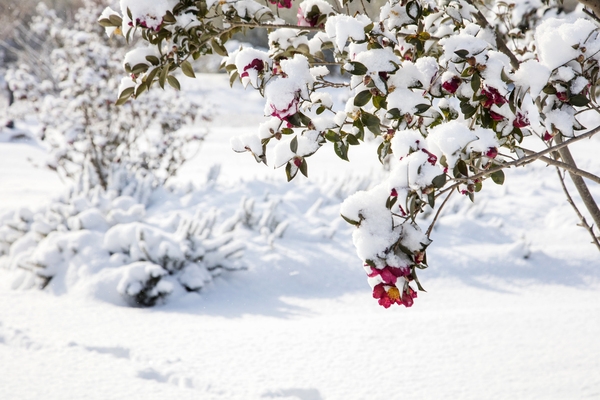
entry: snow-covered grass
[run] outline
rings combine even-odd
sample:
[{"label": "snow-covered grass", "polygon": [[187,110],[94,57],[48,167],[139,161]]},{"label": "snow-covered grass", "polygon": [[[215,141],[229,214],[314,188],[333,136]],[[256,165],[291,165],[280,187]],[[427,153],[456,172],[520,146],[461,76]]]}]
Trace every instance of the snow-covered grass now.
[{"label": "snow-covered grass", "polygon": [[[255,130],[263,111],[255,92],[229,89],[225,75],[204,75],[194,82],[185,82],[191,95],[217,100],[223,105],[198,156],[181,170],[176,184],[183,188],[190,181],[195,186],[186,197],[165,196],[147,207],[148,219],[156,218],[168,210],[184,212],[195,207],[218,207],[220,223],[240,210],[242,198],[253,199],[260,213],[272,206],[279,222],[287,222],[282,238],[260,227],[242,234],[247,246],[243,262],[249,269],[219,276],[199,293],[180,293],[166,304],[147,309],[128,307],[90,285],[57,296],[49,292],[8,290],[8,274],[0,270],[0,382],[1,399],[114,399],[137,398],[349,400],[399,398],[484,398],[555,399],[600,397],[600,257],[565,200],[553,169],[541,163],[507,173],[505,186],[486,185],[473,204],[466,198],[454,198],[444,211],[433,234],[428,256],[430,268],[419,273],[427,293],[420,292],[413,308],[381,308],[373,298],[351,240],[352,227],[339,218],[339,203],[353,191],[367,187],[382,171],[375,154],[376,143],[350,149],[351,164],[338,159],[329,148],[311,158],[308,182],[302,176],[287,184],[283,170],[274,171],[230,150],[229,138]],[[41,207],[64,189],[56,176],[25,161],[44,157],[41,149],[25,142],[0,144],[0,214],[22,207]],[[581,142],[574,150],[583,170],[600,171],[600,138]],[[207,186],[206,177],[215,164],[222,166],[217,181]],[[593,194],[600,199],[597,186]]]}]

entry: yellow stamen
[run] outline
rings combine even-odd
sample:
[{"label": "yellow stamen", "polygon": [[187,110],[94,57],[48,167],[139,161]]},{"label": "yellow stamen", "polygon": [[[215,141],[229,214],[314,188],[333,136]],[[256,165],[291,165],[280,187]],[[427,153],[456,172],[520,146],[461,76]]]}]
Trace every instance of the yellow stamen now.
[{"label": "yellow stamen", "polygon": [[400,299],[400,293],[397,287],[393,287],[389,289],[387,293],[389,298],[393,301],[396,300]]}]

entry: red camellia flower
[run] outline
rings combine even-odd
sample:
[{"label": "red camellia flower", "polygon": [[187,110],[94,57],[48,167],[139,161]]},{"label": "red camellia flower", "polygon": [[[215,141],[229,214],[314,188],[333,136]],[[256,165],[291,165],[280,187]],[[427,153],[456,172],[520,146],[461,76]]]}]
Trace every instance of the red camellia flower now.
[{"label": "red camellia flower", "polygon": [[397,197],[398,195],[398,194],[395,188],[394,187],[391,191],[390,196],[393,197]]},{"label": "red camellia flower", "polygon": [[497,105],[500,106],[506,103],[506,99],[502,96],[500,94],[496,88],[490,87],[489,86],[481,90],[481,94],[487,98],[483,103],[483,108],[489,108],[493,105]]},{"label": "red camellia flower", "polygon": [[561,102],[567,102],[569,100],[568,96],[566,92],[558,92],[557,91],[556,96]]},{"label": "red camellia flower", "polygon": [[399,291],[397,287],[392,286],[387,291],[383,283],[376,285],[373,289],[373,298],[378,299],[378,303],[385,308],[389,308],[393,304],[402,304],[401,296]]},{"label": "red camellia flower", "polygon": [[514,121],[513,122],[513,126],[517,128],[522,128],[528,126],[530,123],[527,117],[524,115],[518,112]]},{"label": "red camellia flower", "polygon": [[265,62],[259,59],[253,59],[249,64],[244,67],[244,71],[241,75],[241,77],[248,77],[249,75],[247,71],[250,69],[254,69],[259,72],[264,70],[265,66]]},{"label": "red camellia flower", "polygon": [[505,119],[504,115],[503,117],[502,115],[490,110],[489,113],[490,117],[495,121],[501,121]]},{"label": "red camellia flower", "polygon": [[459,77],[455,76],[450,80],[442,83],[442,87],[443,89],[451,94],[455,93],[462,82],[462,81]]},{"label": "red camellia flower", "polygon": [[423,148],[424,149],[420,149],[428,155],[428,161],[431,165],[435,165],[437,161],[437,156],[433,154],[427,150]]},{"label": "red camellia flower", "polygon": [[543,137],[543,138],[544,141],[548,141],[552,140],[553,136],[548,132],[546,131]]},{"label": "red camellia flower", "polygon": [[286,8],[288,9],[292,7],[292,0],[270,0],[268,1],[272,4],[277,4],[277,7],[280,8]]},{"label": "red camellia flower", "polygon": [[414,299],[417,298],[417,292],[407,285],[405,290],[401,292],[399,288],[395,286],[387,286],[382,283],[380,283],[373,288],[373,298],[378,299],[378,303],[385,308],[389,308],[393,304],[403,305],[406,307],[410,307],[414,304]]},{"label": "red camellia flower", "polygon": [[371,273],[367,275],[372,278],[379,275],[384,283],[393,285],[397,282],[397,278],[406,276],[410,275],[411,271],[409,267],[396,267],[386,266],[382,269],[379,269],[371,267]]},{"label": "red camellia flower", "polygon": [[272,111],[270,115],[278,118],[285,121],[288,121],[288,117],[292,116],[298,111],[299,97],[299,93],[296,93],[295,97],[292,100],[286,107],[282,109],[277,109],[273,104],[271,106]]}]

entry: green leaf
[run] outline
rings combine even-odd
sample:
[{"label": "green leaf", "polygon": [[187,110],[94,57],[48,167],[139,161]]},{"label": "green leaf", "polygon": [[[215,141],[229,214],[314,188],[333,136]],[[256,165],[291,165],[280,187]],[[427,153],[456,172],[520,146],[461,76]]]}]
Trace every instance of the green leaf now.
[{"label": "green leaf", "polygon": [[349,62],[349,64],[354,68],[350,71],[346,71],[353,75],[365,75],[368,71],[367,67],[363,64],[359,62],[355,61]]},{"label": "green leaf", "polygon": [[356,95],[354,98],[354,106],[358,107],[362,107],[364,106],[371,100],[372,96],[370,90],[364,90]]},{"label": "green leaf", "polygon": [[499,185],[503,185],[503,184],[505,180],[505,176],[503,170],[498,170],[500,171],[496,171],[491,174],[491,179],[492,177],[493,182]]},{"label": "green leaf", "polygon": [[194,78],[196,77],[192,66],[190,62],[186,60],[182,62],[181,67],[183,74],[189,77]]},{"label": "green leaf", "polygon": [[542,90],[543,92],[547,94],[552,95],[557,93],[557,91],[551,84],[547,84]]},{"label": "green leaf", "polygon": [[373,96],[372,99],[373,104],[376,108],[377,109],[387,108],[387,105],[386,98],[382,96]]},{"label": "green leaf", "polygon": [[438,189],[439,189],[443,188],[446,183],[447,179],[447,178],[446,174],[442,174],[437,176],[432,180],[432,182],[433,186]]},{"label": "green leaf", "polygon": [[308,178],[308,176],[307,163],[305,158],[303,158],[301,164],[299,168],[300,171],[304,176]]},{"label": "green leaf", "polygon": [[298,148],[298,140],[296,135],[290,142],[290,150],[294,153],[296,153]]},{"label": "green leaf", "polygon": [[326,139],[332,142],[336,142],[341,140],[341,138],[337,133],[332,130],[328,130],[325,134],[325,139]]},{"label": "green leaf", "polygon": [[435,207],[435,197],[434,192],[432,192],[428,194],[428,203],[432,209],[433,208]]},{"label": "green leaf", "polygon": [[574,106],[581,107],[585,106],[589,103],[589,99],[585,96],[581,94],[579,94],[570,98],[569,103]]},{"label": "green leaf", "polygon": [[415,107],[417,111],[416,114],[421,114],[427,111],[431,106],[430,104],[417,104]]},{"label": "green leaf", "polygon": [[409,17],[415,21],[416,21],[421,18],[422,13],[422,9],[418,1],[416,1],[412,0],[407,3],[406,8],[406,12]]},{"label": "green leaf", "polygon": [[151,63],[154,67],[155,66],[159,65],[160,61],[158,57],[150,55],[149,55],[145,57],[147,61]]},{"label": "green leaf", "polygon": [[389,119],[400,119],[402,116],[399,109],[397,108],[393,108],[389,110],[387,110],[387,114],[389,114]]},{"label": "green leaf", "polygon": [[136,98],[140,96],[144,91],[148,89],[148,87],[146,83],[144,82],[142,82],[137,88],[135,92],[135,96]]},{"label": "green leaf", "polygon": [[112,24],[116,27],[120,27],[122,24],[122,19],[120,16],[113,14],[111,14],[108,19],[109,19]]},{"label": "green leaf", "polygon": [[467,177],[468,175],[468,169],[466,164],[464,160],[459,160],[456,164],[454,168],[454,171],[455,177],[460,177],[457,175],[457,171],[460,175]]},{"label": "green leaf", "polygon": [[362,112],[361,117],[361,121],[365,127],[366,126],[373,134],[377,135],[381,133],[380,125],[380,121],[378,117],[372,114],[366,112]]},{"label": "green leaf", "polygon": [[163,67],[162,68],[162,69],[159,76],[159,84],[163,90],[167,79],[168,74],[170,65],[170,63],[169,63]]},{"label": "green leaf", "polygon": [[237,71],[236,71],[231,74],[229,79],[230,87],[232,87],[234,82],[238,79],[239,75]]},{"label": "green leaf", "polygon": [[128,87],[121,92],[118,99],[116,103],[116,105],[121,105],[125,103],[131,96],[134,92],[135,88],[133,87]]},{"label": "green leaf", "polygon": [[378,157],[380,162],[383,164],[384,160],[386,157],[390,152],[391,145],[389,141],[383,141],[379,146],[377,150]]},{"label": "green leaf", "polygon": [[461,112],[464,114],[464,118],[467,119],[471,118],[476,112],[477,108],[472,106],[468,101],[466,101],[460,103]]},{"label": "green leaf", "polygon": [[147,71],[149,67],[148,64],[144,63],[138,63],[140,64],[136,64],[131,70],[131,73],[137,75],[143,73]]},{"label": "green leaf", "polygon": [[292,165],[292,163],[288,162],[285,169],[287,180],[288,182],[292,180],[296,175],[298,170],[299,169]]},{"label": "green leaf", "polygon": [[386,208],[391,209],[396,202],[398,198],[397,196],[389,196],[386,202]]},{"label": "green leaf", "polygon": [[347,141],[349,145],[359,145],[360,143],[358,139],[352,134],[348,134],[346,137]]},{"label": "green leaf", "polygon": [[476,73],[472,76],[471,83],[471,87],[474,92],[475,95],[480,88],[481,86],[481,79],[478,73]]},{"label": "green leaf", "polygon": [[168,83],[174,88],[177,90],[181,90],[180,84],[179,82],[174,76],[170,75],[167,78]]},{"label": "green leaf", "polygon": [[342,214],[340,214],[343,219],[350,224],[356,226],[360,226],[360,221],[355,221],[350,219],[346,217]]},{"label": "green leaf", "polygon": [[469,51],[465,49],[459,49],[461,50],[456,50],[454,53],[461,58],[465,59],[469,54]]},{"label": "green leaf", "polygon": [[322,114],[326,109],[327,108],[321,105],[317,108],[316,113],[318,115]]},{"label": "green leaf", "polygon": [[346,144],[341,141],[338,141],[334,143],[334,150],[336,154],[339,157],[344,160],[349,161],[348,156],[348,148]]},{"label": "green leaf", "polygon": [[219,55],[224,57],[228,56],[228,53],[225,47],[217,41],[214,38],[211,42],[211,45],[214,51]]}]

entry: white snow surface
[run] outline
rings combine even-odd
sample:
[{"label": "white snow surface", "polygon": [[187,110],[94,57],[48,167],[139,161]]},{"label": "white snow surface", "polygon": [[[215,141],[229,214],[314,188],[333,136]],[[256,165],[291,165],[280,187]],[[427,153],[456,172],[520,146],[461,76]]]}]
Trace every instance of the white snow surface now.
[{"label": "white snow surface", "polygon": [[[174,207],[218,207],[221,222],[237,212],[242,196],[277,203],[278,217],[289,221],[281,239],[248,234],[244,261],[249,270],[223,274],[198,293],[180,293],[166,304],[147,309],[129,307],[85,290],[58,295],[45,291],[8,289],[6,271],[0,270],[0,397],[4,400],[43,399],[180,399],[227,400],[268,399],[311,400],[412,398],[417,399],[575,399],[600,397],[600,258],[561,192],[555,171],[541,163],[507,172],[504,187],[487,181],[473,204],[466,197],[453,196],[438,221],[428,253],[429,268],[418,274],[427,292],[420,292],[412,308],[394,307],[387,310],[376,304],[351,239],[354,228],[339,218],[340,204],[347,196],[380,182],[385,175],[376,158],[377,141],[350,149],[351,164],[338,159],[328,145],[308,160],[310,180],[300,176],[287,184],[284,172],[257,164],[251,155],[232,152],[229,141],[234,136],[257,133],[263,118],[263,103],[256,94],[237,85],[230,89],[225,75],[199,75],[197,80],[182,80],[182,86],[191,97],[220,100],[220,113],[211,124],[209,136],[198,156],[180,170],[177,185],[193,184],[197,188],[177,203],[172,197],[156,198],[146,211],[152,216]],[[0,215],[22,207],[39,208],[63,190],[63,184],[51,173],[25,160],[43,160],[43,150],[29,142],[0,142]],[[580,142],[572,148],[581,169],[600,172],[600,137]],[[216,182],[206,183],[206,177],[219,163],[221,173]],[[593,194],[600,201],[598,186],[592,186]],[[95,223],[92,215],[81,223]]]}]

